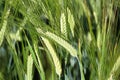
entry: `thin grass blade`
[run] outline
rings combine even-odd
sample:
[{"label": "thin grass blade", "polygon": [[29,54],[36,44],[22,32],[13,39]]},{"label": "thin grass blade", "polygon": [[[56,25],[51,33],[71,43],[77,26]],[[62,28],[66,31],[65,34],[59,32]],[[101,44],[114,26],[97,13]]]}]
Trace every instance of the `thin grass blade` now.
[{"label": "thin grass blade", "polygon": [[32,74],[33,62],[32,55],[30,55],[29,57],[28,55],[27,67],[27,80],[32,80]]}]

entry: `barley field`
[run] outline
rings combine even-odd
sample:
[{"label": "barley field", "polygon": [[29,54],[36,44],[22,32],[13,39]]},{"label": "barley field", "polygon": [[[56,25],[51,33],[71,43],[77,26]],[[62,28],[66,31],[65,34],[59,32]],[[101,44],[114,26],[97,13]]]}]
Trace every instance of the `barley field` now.
[{"label": "barley field", "polygon": [[0,80],[120,80],[120,0],[0,0]]}]

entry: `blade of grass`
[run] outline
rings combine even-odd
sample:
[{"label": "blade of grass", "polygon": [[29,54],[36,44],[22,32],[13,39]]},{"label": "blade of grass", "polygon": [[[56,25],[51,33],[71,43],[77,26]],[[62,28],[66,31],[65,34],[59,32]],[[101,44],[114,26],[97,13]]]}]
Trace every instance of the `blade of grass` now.
[{"label": "blade of grass", "polygon": [[[22,62],[18,56],[14,45],[9,35],[6,35],[6,38],[8,43],[10,47],[13,58],[14,64],[15,62],[15,67],[17,70],[17,74],[20,80],[23,80],[25,78],[23,77],[25,73],[23,68],[22,65],[23,67]],[[22,71],[19,71],[20,70]]]},{"label": "blade of grass", "polygon": [[115,78],[113,78],[115,75],[117,71],[120,67],[120,56],[119,56],[116,61],[110,73],[110,78],[109,76],[108,80],[113,80]]},{"label": "blade of grass", "polygon": [[36,66],[36,68],[37,68],[40,75],[42,79],[43,80],[45,80],[45,75],[42,65],[38,63],[34,50],[33,51],[32,47],[29,42],[27,38],[26,37],[28,45],[31,55],[32,53],[33,60]]},{"label": "blade of grass", "polygon": [[32,74],[33,62],[32,56],[31,53],[28,57],[27,66],[27,80],[32,80],[32,76],[33,78]]},{"label": "blade of grass", "polygon": [[78,41],[78,58],[77,58],[79,63],[81,76],[81,80],[85,80],[84,74],[83,71],[82,58],[81,49],[80,38]]},{"label": "blade of grass", "polygon": [[74,38],[74,31],[75,23],[74,18],[69,8],[67,8],[68,18],[68,22],[70,27],[71,33],[72,31],[72,35]]}]

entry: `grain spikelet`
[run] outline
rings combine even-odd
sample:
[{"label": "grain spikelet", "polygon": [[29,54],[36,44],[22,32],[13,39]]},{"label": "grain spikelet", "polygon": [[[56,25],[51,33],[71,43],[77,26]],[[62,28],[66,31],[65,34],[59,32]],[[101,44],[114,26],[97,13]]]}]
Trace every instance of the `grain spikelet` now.
[{"label": "grain spikelet", "polygon": [[69,52],[72,56],[77,57],[77,50],[73,47],[71,46],[73,45],[71,45],[66,41],[58,36],[48,31],[49,32],[43,33],[43,32],[40,28],[36,28],[37,32],[47,37],[48,37],[53,40],[57,43],[63,47],[68,51],[69,51]]},{"label": "grain spikelet", "polygon": [[44,42],[49,51],[51,55],[55,65],[56,72],[60,77],[62,70],[61,65],[59,60],[56,54],[57,54],[54,50],[52,46],[49,41],[45,38],[42,37],[42,39]]},{"label": "grain spikelet", "polygon": [[3,41],[6,28],[7,24],[7,19],[9,15],[10,11],[10,9],[8,9],[3,19],[4,19],[3,22],[2,29],[1,27],[0,34],[0,47]]},{"label": "grain spikelet", "polygon": [[74,48],[67,42],[63,39],[54,34],[50,32],[46,32],[46,36],[47,36],[56,42],[60,45],[64,47],[65,49],[69,51],[72,56],[77,57],[77,52],[75,48]]},{"label": "grain spikelet", "polygon": [[65,36],[67,37],[67,33],[66,24],[66,18],[64,13],[62,13],[60,19],[60,23],[61,33]]}]

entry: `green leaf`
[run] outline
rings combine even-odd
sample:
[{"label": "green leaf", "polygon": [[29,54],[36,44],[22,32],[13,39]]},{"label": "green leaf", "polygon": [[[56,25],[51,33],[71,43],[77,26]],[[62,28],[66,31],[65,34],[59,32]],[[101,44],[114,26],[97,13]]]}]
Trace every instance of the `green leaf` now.
[{"label": "green leaf", "polygon": [[68,23],[69,23],[72,34],[74,37],[74,28],[75,26],[74,17],[71,12],[69,8],[67,8],[68,18]]},{"label": "green leaf", "polygon": [[120,67],[120,56],[119,56],[116,61],[110,73],[110,78],[109,76],[108,80],[113,80],[113,77],[116,76],[117,71],[119,71]]},{"label": "green leaf", "polygon": [[43,80],[45,80],[45,74],[43,69],[42,64],[39,64],[37,58],[33,49],[32,48],[32,47],[29,42],[27,38],[27,41],[28,45],[31,55],[32,53],[32,57],[36,67],[37,68],[40,75],[42,79]]},{"label": "green leaf", "polygon": [[30,55],[29,57],[28,55],[27,67],[27,80],[32,80],[32,74],[33,62],[32,55]]}]

